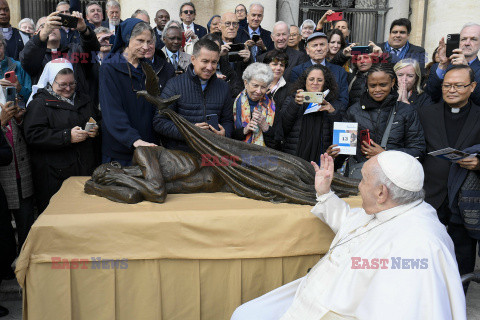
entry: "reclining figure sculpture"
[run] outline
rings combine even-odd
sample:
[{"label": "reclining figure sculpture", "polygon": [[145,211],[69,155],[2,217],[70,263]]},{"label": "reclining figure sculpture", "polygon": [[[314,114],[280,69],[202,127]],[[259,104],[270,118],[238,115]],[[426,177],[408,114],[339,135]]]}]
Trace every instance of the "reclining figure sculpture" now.
[{"label": "reclining figure sculpture", "polygon": [[[135,150],[131,166],[124,167],[114,162],[100,165],[94,172],[91,179],[85,183],[85,193],[101,196],[117,202],[136,203],[144,200],[163,203],[168,193],[227,192],[232,192],[240,196],[259,200],[314,205],[316,201],[314,182],[315,172],[312,165],[301,158],[269,148],[253,144],[249,144],[214,134],[208,130],[200,129],[170,109],[168,105],[178,100],[181,96],[176,96],[163,100],[159,98],[158,79],[150,66],[142,62],[142,67],[147,76],[146,90],[136,93],[158,107],[160,113],[172,120],[193,152],[189,153],[176,150],[170,150],[163,147],[140,147]],[[331,187],[340,197],[358,194],[358,181],[346,178],[336,173]]]}]

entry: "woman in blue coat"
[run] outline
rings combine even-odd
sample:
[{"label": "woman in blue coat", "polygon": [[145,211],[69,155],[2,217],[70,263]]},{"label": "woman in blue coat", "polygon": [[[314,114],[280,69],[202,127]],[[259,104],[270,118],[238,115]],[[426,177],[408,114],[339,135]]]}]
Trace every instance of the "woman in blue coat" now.
[{"label": "woman in blue coat", "polygon": [[149,44],[153,42],[154,33],[151,27],[140,19],[129,18],[121,23],[117,32],[114,45],[110,53],[103,62],[100,68],[100,78],[99,82],[100,92],[100,105],[103,117],[102,128],[102,162],[118,161],[121,165],[130,165],[135,147],[143,146],[156,146],[157,139],[152,126],[153,119],[157,108],[142,97],[137,97],[137,92],[145,89],[145,82],[146,78],[141,65],[142,61],[146,62],[145,56],[148,52]]}]

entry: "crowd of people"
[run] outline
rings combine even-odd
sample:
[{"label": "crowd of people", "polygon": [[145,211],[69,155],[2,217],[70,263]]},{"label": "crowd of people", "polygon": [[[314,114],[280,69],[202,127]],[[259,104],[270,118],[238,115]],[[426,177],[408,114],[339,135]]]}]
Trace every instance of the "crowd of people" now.
[{"label": "crowd of people", "polygon": [[[433,207],[453,240],[460,274],[473,271],[480,232],[480,157],[472,156],[454,163],[432,156],[427,153],[449,147],[472,154],[480,154],[480,60],[480,24],[466,23],[460,31],[460,46],[448,57],[444,38],[440,39],[429,63],[424,49],[409,42],[411,23],[407,18],[395,19],[389,27],[389,38],[383,43],[369,42],[367,53],[354,51],[357,46],[368,44],[355,43],[348,20],[339,20],[327,25],[327,19],[334,11],[327,11],[318,22],[306,19],[298,26],[277,21],[270,32],[262,27],[265,8],[260,2],[247,7],[240,4],[229,12],[213,16],[205,27],[195,23],[196,9],[194,3],[186,2],[179,7],[179,20],[173,20],[165,9],[158,10],[152,22],[147,11],[138,9],[127,20],[121,20],[121,5],[115,0],[107,1],[105,21],[102,6],[94,1],[88,2],[85,12],[81,13],[79,0],[59,1],[55,11],[35,22],[30,18],[21,19],[17,29],[10,24],[10,12],[7,0],[0,0],[0,85],[1,129],[0,170],[1,196],[0,231],[0,280],[14,278],[11,265],[22,245],[34,220],[34,212],[42,213],[64,180],[72,176],[90,175],[98,164],[114,161],[126,166],[130,165],[135,147],[162,145],[170,149],[190,151],[184,138],[170,119],[159,114],[155,106],[136,93],[146,89],[144,63],[150,64],[158,78],[161,98],[181,96],[170,108],[200,128],[215,134],[282,151],[319,164],[321,155],[326,153],[334,159],[334,166],[348,176],[361,179],[363,163],[387,150],[401,151],[415,157],[423,166],[425,173],[425,200]],[[356,155],[348,157],[339,154],[338,145],[333,144],[333,124],[341,121],[358,123],[358,130],[369,130],[369,140],[359,143]],[[313,105],[307,102],[305,92],[325,92],[317,112],[304,112]],[[59,13],[76,18],[76,27],[66,27]],[[13,214],[19,238],[16,242],[11,222]],[[6,89],[14,87],[17,99],[10,99]]]}]

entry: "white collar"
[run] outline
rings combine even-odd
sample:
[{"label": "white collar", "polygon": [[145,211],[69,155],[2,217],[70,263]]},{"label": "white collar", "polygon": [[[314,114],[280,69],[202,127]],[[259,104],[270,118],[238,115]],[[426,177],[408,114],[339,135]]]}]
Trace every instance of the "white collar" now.
[{"label": "white collar", "polygon": [[[183,29],[186,30],[187,30],[188,26],[187,24],[186,26],[186,24],[182,22],[183,26]],[[194,30],[195,30],[193,21],[189,26],[191,26],[191,29]]]},{"label": "white collar", "polygon": [[381,222],[384,222],[394,218],[404,213],[417,206],[423,202],[423,200],[416,200],[416,201],[406,204],[397,206],[374,214],[376,219],[377,219]]}]

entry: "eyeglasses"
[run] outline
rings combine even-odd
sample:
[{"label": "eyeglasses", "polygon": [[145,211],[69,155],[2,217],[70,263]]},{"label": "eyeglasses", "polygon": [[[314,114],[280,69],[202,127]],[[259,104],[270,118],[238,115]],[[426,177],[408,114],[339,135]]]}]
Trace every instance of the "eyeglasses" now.
[{"label": "eyeglasses", "polygon": [[196,12],[193,10],[185,10],[183,11],[182,12],[182,13],[187,14],[193,14]]},{"label": "eyeglasses", "polygon": [[445,91],[449,91],[452,87],[456,90],[454,91],[462,91],[472,84],[473,83],[470,83],[466,85],[455,84],[457,85],[447,84],[442,84],[442,90]]},{"label": "eyeglasses", "polygon": [[239,26],[239,23],[237,22],[224,22],[224,25],[228,28],[232,26],[235,28]]},{"label": "eyeglasses", "polygon": [[58,84],[59,89],[63,90],[67,88],[68,87],[72,88],[70,89],[75,89],[77,85],[77,82],[75,81],[71,83],[58,83],[55,79],[54,82]]}]

